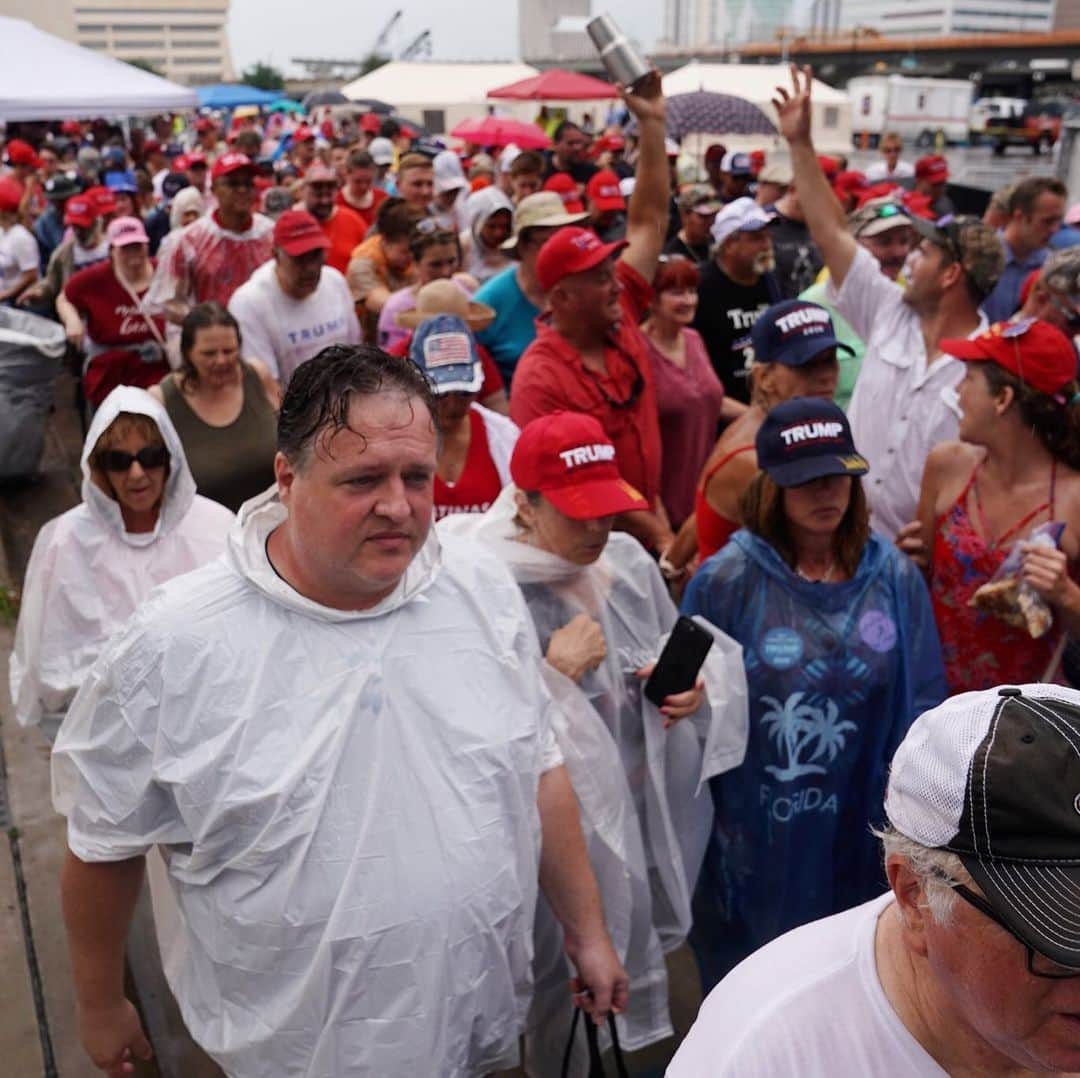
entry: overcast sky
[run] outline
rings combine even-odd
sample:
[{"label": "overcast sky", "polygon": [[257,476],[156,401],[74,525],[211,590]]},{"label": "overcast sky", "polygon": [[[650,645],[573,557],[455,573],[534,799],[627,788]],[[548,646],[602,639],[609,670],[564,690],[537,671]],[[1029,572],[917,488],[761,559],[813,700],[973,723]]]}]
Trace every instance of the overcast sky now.
[{"label": "overcast sky", "polygon": [[[345,59],[367,55],[385,23],[398,8],[404,12],[389,41],[395,54],[426,28],[432,33],[432,59],[518,59],[516,0],[371,0],[361,3],[351,0],[232,0],[229,30],[232,52],[238,73],[255,61],[264,61],[291,72],[290,58],[297,56]],[[661,35],[664,5],[662,0],[598,0],[592,10],[610,12],[630,34],[647,48]]]}]

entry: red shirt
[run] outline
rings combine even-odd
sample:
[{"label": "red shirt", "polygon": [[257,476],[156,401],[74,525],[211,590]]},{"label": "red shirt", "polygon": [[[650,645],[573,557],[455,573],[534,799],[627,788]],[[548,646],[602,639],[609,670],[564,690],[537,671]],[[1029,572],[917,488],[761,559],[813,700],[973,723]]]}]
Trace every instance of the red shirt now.
[{"label": "red shirt", "polygon": [[474,408],[469,411],[470,441],[464,469],[456,482],[451,484],[436,476],[434,483],[434,503],[436,520],[455,513],[482,513],[489,509],[502,490],[502,483],[490,452],[485,423],[480,412]]},{"label": "red shirt", "polygon": [[511,418],[521,429],[532,419],[561,409],[593,415],[614,443],[620,474],[654,505],[661,489],[661,444],[656,395],[647,342],[638,325],[652,299],[652,289],[642,276],[622,259],[614,264],[620,284],[623,319],[611,331],[605,351],[605,373],[587,370],[579,353],[542,317],[537,320],[538,337],[529,345],[515,369],[511,395]]},{"label": "red shirt", "polygon": [[369,207],[362,209],[357,207],[346,199],[344,189],[338,192],[337,199],[337,205],[350,209],[365,222],[366,229],[370,229],[374,223],[379,206],[388,197],[386,192],[379,188],[371,187],[372,200]]},{"label": "red shirt", "polygon": [[[121,347],[156,340],[147,322],[126,291],[116,278],[111,261],[104,261],[74,273],[64,287],[64,295],[77,309],[85,322],[88,336],[97,344]],[[164,336],[164,320],[155,318],[160,335]],[[138,297],[145,297],[146,288]]]},{"label": "red shirt", "polygon": [[[505,388],[505,384],[500,372],[490,352],[483,346],[478,344],[477,349],[481,364],[484,380],[478,394],[481,402]],[[405,337],[399,340],[386,349],[387,354],[404,358],[408,357],[412,338],[412,332]]]},{"label": "red shirt", "polygon": [[353,252],[358,245],[363,242],[368,227],[361,216],[356,211],[336,205],[334,212],[328,221],[321,226],[331,242],[331,247],[327,252],[326,263],[345,275]]}]

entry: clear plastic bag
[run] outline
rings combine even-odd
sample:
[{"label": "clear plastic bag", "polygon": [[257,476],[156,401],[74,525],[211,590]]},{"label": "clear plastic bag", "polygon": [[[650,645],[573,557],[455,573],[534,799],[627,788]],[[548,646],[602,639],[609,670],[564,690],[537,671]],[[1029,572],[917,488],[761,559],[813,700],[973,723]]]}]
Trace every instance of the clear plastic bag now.
[{"label": "clear plastic bag", "polygon": [[[979,588],[971,598],[969,605],[1012,626],[1025,629],[1034,640],[1045,635],[1053,625],[1053,613],[1046,601],[1022,578],[1023,542],[1016,542],[990,580]],[[1025,541],[1056,549],[1065,526],[1062,522],[1048,522],[1035,528]]]}]

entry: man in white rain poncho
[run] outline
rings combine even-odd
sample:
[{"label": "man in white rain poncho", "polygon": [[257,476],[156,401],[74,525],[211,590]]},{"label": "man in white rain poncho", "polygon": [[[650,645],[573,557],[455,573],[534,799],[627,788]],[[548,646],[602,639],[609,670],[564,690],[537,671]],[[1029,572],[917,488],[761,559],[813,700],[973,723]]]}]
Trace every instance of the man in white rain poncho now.
[{"label": "man in white rain poncho", "polygon": [[123,996],[121,959],[126,922],[148,848],[161,847],[180,914],[179,940],[165,955],[166,972],[192,1035],[235,1078],[340,1078],[347,1076],[479,1075],[514,1064],[530,991],[531,934],[538,878],[567,935],[567,948],[598,1017],[626,1002],[627,980],[607,935],[571,788],[550,728],[552,705],[542,683],[534,631],[517,587],[505,569],[476,545],[440,541],[430,529],[437,444],[430,387],[416,368],[370,348],[335,346],[299,367],[280,411],[276,490],[245,503],[224,558],[156,593],[96,665],[70,712],[53,754],[55,804],[68,818],[69,847],[62,887],[84,1043],[100,1066],[148,1051],[135,1012]]},{"label": "man in white rain poncho", "polygon": [[26,574],[10,669],[11,694],[19,723],[38,726],[51,743],[67,709],[102,648],[156,585],[210,562],[222,552],[234,515],[218,504],[198,495],[177,432],[162,406],[142,389],[121,386],[113,390],[95,413],[82,452],[82,503],[48,522],[37,535]]},{"label": "man in white rain poncho", "polygon": [[[582,821],[612,936],[632,978],[629,1009],[619,1020],[621,1041],[632,1050],[671,1035],[664,954],[682,945],[691,926],[690,901],[710,832],[714,812],[705,779],[741,764],[747,738],[747,698],[740,646],[718,631],[697,688],[668,697],[659,710],[642,695],[643,682],[678,617],[656,565],[635,538],[610,531],[616,514],[645,507],[644,498],[620,477],[613,444],[594,417],[559,411],[535,420],[522,431],[511,460],[513,482],[485,515],[439,522],[439,535],[475,538],[509,565],[525,597],[543,649],[549,686],[559,706],[554,727],[581,807]],[[535,1078],[556,1072],[570,1011],[561,988],[569,974],[562,956],[557,923],[542,902],[537,917],[536,999],[530,1013],[526,1059]]]}]

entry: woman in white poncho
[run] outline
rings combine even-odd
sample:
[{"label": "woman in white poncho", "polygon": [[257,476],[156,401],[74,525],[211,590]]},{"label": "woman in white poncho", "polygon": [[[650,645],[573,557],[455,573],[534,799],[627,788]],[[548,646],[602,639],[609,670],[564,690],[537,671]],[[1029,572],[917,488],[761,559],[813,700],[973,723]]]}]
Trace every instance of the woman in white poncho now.
[{"label": "woman in white poncho", "polygon": [[[512,485],[483,516],[446,518],[438,528],[471,537],[495,551],[513,571],[531,612],[547,662],[549,686],[563,713],[555,728],[581,807],[582,819],[612,938],[632,978],[629,1009],[619,1020],[622,1043],[631,1051],[671,1035],[664,954],[681,945],[690,927],[690,899],[711,826],[712,805],[703,780],[740,764],[746,741],[746,695],[740,648],[719,632],[697,687],[667,699],[659,712],[641,693],[643,683],[678,615],[653,560],[630,535],[611,531],[616,514],[648,508],[642,496],[619,476],[613,445],[593,417],[563,412],[536,419],[522,431],[511,461]],[[556,1074],[570,1019],[558,930],[550,911],[542,903],[537,912],[534,1002],[527,1028],[526,1061],[532,1075]]]},{"label": "woman in white poncho", "polygon": [[103,647],[156,585],[205,564],[221,553],[234,516],[222,506],[198,495],[176,431],[161,405],[142,389],[120,386],[112,391],[95,414],[82,451],[83,502],[44,525],[36,538],[24,582],[22,602],[10,664],[12,698],[20,724],[38,725],[51,743],[69,705]]}]

